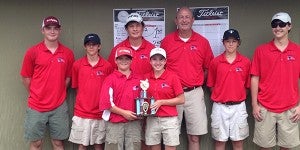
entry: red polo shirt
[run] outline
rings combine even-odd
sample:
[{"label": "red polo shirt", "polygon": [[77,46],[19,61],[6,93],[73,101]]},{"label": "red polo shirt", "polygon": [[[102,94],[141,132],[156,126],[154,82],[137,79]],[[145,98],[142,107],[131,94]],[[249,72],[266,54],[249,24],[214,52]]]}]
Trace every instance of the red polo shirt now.
[{"label": "red polo shirt", "polygon": [[100,112],[99,107],[99,103],[100,91],[104,80],[113,70],[111,64],[100,56],[98,63],[94,66],[91,66],[89,62],[88,61],[87,56],[85,56],[75,62],[73,66],[72,73],[72,88],[77,88],[76,103],[75,101],[74,111],[74,115],[77,116],[84,118],[97,119],[102,119],[102,112]]},{"label": "red polo shirt", "polygon": [[142,75],[151,71],[152,67],[150,64],[150,56],[149,58],[150,52],[155,46],[151,43],[143,38],[142,41],[142,45],[136,50],[133,49],[130,44],[129,39],[128,37],[127,39],[123,41],[117,45],[112,49],[109,57],[108,60],[112,65],[115,68],[117,68],[117,66],[115,63],[115,53],[117,48],[120,47],[126,47],[131,48],[133,53],[133,57],[131,66],[131,70],[136,73]]},{"label": "red polo shirt", "polygon": [[[155,78],[154,73],[153,71],[147,74],[146,73],[146,77],[149,81],[149,89],[147,90],[149,98],[150,97],[154,97],[155,100],[161,100],[174,98],[181,94],[183,94],[183,90],[179,79],[176,74],[170,71],[166,70],[164,72],[159,78]],[[177,111],[176,106],[171,106],[163,105],[156,111],[156,116],[163,117],[177,116],[178,115]]]},{"label": "red polo shirt", "polygon": [[274,41],[270,41],[269,43],[264,44],[257,47],[254,54],[251,69],[251,75],[258,76],[259,78],[259,85],[258,102],[267,109],[272,112],[280,113],[285,111],[297,105],[299,97],[298,88],[298,82],[300,74],[300,47],[291,41],[290,40],[286,49],[282,52],[274,45]]},{"label": "red polo shirt", "polygon": [[[108,110],[113,106],[116,106],[122,109],[127,110],[134,112],[136,111],[135,102],[135,98],[139,97],[140,91],[140,84],[141,76],[133,73],[127,78],[126,76],[117,70],[116,70],[106,78],[103,84],[100,97],[100,104],[99,106],[101,111]],[[124,122],[128,122],[128,120],[122,116],[114,113],[110,113],[109,121],[115,123]]]},{"label": "red polo shirt", "polygon": [[185,42],[181,40],[178,34],[178,30],[166,36],[162,41],[161,47],[166,50],[167,56],[167,61],[166,68],[176,73],[181,81],[182,87],[192,87],[196,86],[203,85],[204,79],[204,69],[208,69],[210,61],[213,59],[213,54],[210,46],[208,40],[199,34],[193,31],[192,35],[189,40]]},{"label": "red polo shirt", "polygon": [[246,88],[250,88],[250,68],[251,64],[249,59],[243,56],[239,53],[237,51],[237,55],[235,60],[230,64],[226,59],[225,52],[224,53],[218,56],[214,59],[211,61],[208,74],[207,85],[209,87],[213,87],[213,90],[211,95],[211,99],[216,102],[233,102],[231,101],[237,102],[244,101],[246,98]]},{"label": "red polo shirt", "polygon": [[59,43],[58,48],[53,55],[50,50],[48,50],[43,41],[28,49],[26,53],[24,58],[23,63],[21,70],[21,76],[27,78],[31,78],[29,90],[28,105],[29,107],[40,112],[44,112],[53,110],[60,106],[64,101],[66,97],[66,78],[71,76],[72,65],[74,61],[74,56],[72,50]]}]

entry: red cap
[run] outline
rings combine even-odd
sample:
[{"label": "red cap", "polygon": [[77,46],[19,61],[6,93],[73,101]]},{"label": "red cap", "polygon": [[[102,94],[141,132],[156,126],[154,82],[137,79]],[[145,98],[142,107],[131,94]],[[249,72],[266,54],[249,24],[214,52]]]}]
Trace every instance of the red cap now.
[{"label": "red cap", "polygon": [[116,58],[120,56],[126,55],[132,57],[133,57],[132,52],[132,50],[130,48],[126,47],[119,47],[119,49],[118,47],[116,51],[115,58]]},{"label": "red cap", "polygon": [[42,23],[42,27],[48,26],[52,25],[57,27],[61,27],[59,20],[55,17],[53,16],[49,16],[45,18],[44,18]]}]

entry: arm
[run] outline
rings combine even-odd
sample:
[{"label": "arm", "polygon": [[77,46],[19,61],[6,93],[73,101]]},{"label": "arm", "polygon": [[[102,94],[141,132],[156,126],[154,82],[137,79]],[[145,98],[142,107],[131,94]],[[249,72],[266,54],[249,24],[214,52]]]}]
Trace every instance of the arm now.
[{"label": "arm", "polygon": [[262,117],[260,113],[260,105],[259,107],[257,98],[258,94],[258,88],[259,80],[259,76],[251,76],[251,94],[252,100],[253,114],[254,118],[258,121],[262,121]]},{"label": "arm", "polygon": [[173,106],[183,104],[185,101],[184,95],[183,93],[174,98],[163,100],[156,100],[154,104],[149,108],[154,109],[156,110],[159,109],[160,106],[164,105]]},{"label": "arm", "polygon": [[67,77],[65,83],[66,81],[66,86],[67,88],[70,84],[71,78],[69,77]]},{"label": "arm", "polygon": [[26,77],[22,77],[22,82],[28,93],[29,93],[30,90],[29,85],[30,87],[31,78]]},{"label": "arm", "polygon": [[[299,121],[300,119],[300,111],[299,100],[298,98],[298,103],[296,107],[295,106],[295,110],[293,114],[290,118],[293,123],[294,121],[294,123]],[[298,95],[300,92],[300,80],[298,80]]]},{"label": "arm", "polygon": [[115,106],[112,106],[109,110],[114,113],[122,116],[128,120],[133,121],[131,120],[136,120],[137,118],[136,114],[134,112],[127,110],[122,109],[114,105]]}]

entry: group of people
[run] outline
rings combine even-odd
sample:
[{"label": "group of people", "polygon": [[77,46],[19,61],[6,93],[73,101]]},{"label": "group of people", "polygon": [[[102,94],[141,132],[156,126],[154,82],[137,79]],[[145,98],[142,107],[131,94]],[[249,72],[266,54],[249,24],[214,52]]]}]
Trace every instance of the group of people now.
[{"label": "group of people", "polygon": [[[115,46],[111,51],[107,62],[99,53],[101,46],[101,41],[98,35],[93,33],[86,35],[83,42],[86,55],[75,61],[73,52],[59,42],[59,36],[61,32],[61,24],[56,17],[50,16],[43,19],[41,31],[44,36],[43,41],[28,49],[24,57],[21,73],[23,83],[29,94],[25,122],[25,138],[30,142],[30,150],[41,149],[46,128],[48,128],[54,150],[64,150],[63,140],[68,139],[73,143],[78,144],[78,149],[83,150],[92,144],[96,150],[138,150],[143,149],[160,150],[162,141],[165,150],[175,150],[179,143],[180,127],[184,117],[189,150],[200,150],[201,135],[208,134],[208,122],[203,88],[204,84],[211,89],[211,98],[213,102],[211,118],[211,135],[215,141],[215,150],[225,150],[227,140],[231,140],[234,150],[243,150],[243,140],[249,137],[248,116],[245,102],[249,87],[251,90],[252,106],[255,125],[253,142],[263,149],[270,149],[277,145],[283,150],[295,147],[300,144],[298,122],[300,118],[299,89],[298,81],[300,76],[300,46],[290,41],[288,35],[292,27],[291,17],[287,13],[281,12],[272,16],[271,25],[274,38],[270,42],[257,47],[252,61],[238,52],[241,41],[239,33],[236,29],[225,30],[223,37],[224,53],[214,58],[210,45],[207,39],[191,29],[194,21],[193,12],[187,7],[182,7],[177,11],[175,22],[177,29],[162,40],[160,47],[156,47],[142,37],[145,25],[141,16],[137,13],[129,14],[126,21],[125,28],[128,34],[127,39]],[[140,96],[141,87],[140,82],[146,79],[150,83],[146,93],[154,98],[155,102],[149,107],[156,111],[155,116],[143,118],[138,117],[136,113],[135,99]],[[67,88],[70,84],[72,88],[76,89],[76,98],[71,129],[69,129],[69,119],[68,106],[66,102]]]}]

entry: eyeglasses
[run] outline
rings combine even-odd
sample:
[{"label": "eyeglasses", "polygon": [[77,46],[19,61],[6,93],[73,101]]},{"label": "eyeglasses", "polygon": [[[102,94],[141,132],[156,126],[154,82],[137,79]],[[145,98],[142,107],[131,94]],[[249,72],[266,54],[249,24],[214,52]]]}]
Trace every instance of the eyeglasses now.
[{"label": "eyeglasses", "polygon": [[275,22],[271,22],[271,27],[273,28],[277,28],[279,26],[281,28],[287,27],[285,26],[289,23],[287,23],[280,21],[273,21]]}]

